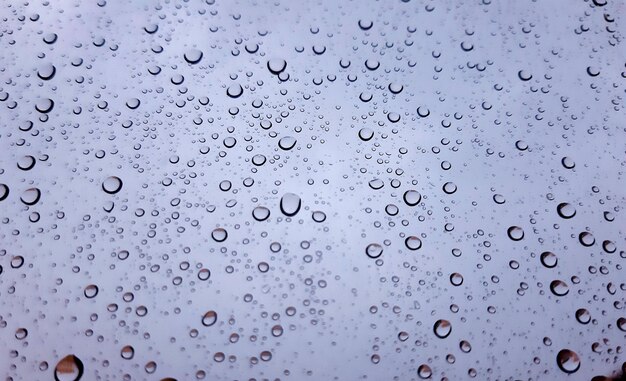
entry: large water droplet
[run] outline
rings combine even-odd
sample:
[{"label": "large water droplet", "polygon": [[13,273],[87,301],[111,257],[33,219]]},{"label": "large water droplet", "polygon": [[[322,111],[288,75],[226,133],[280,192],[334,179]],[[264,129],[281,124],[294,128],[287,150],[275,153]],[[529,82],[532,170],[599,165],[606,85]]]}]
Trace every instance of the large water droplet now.
[{"label": "large water droplet", "polygon": [[564,296],[568,294],[569,293],[569,289],[568,284],[561,280],[555,280],[550,283],[550,289],[553,294],[557,296]]},{"label": "large water droplet", "polygon": [[579,370],[581,364],[579,356],[574,351],[567,349],[563,349],[557,353],[557,365],[563,372],[568,373],[573,373]]},{"label": "large water droplet", "polygon": [[274,58],[276,59],[272,59],[267,62],[267,66],[269,70],[272,74],[277,75],[284,71],[286,69],[287,63],[284,59]]},{"label": "large water droplet", "polygon": [[508,228],[507,233],[510,239],[514,241],[518,241],[524,238],[524,233],[523,229],[517,226],[512,226]]},{"label": "large water droplet", "polygon": [[217,314],[214,310],[209,310],[203,315],[202,320],[202,324],[207,327],[209,327],[215,324],[217,320]]},{"label": "large water droplet", "polygon": [[443,339],[449,336],[452,330],[451,324],[449,321],[442,319],[436,321],[433,327],[434,332],[437,337]]},{"label": "large water droplet", "polygon": [[67,355],[57,363],[54,373],[54,377],[56,381],[76,381],[80,380],[82,376],[84,371],[84,367],[82,361],[77,357],[73,355]]},{"label": "large water droplet", "polygon": [[102,182],[102,189],[108,194],[114,194],[120,191],[123,185],[123,184],[122,180],[118,177],[114,176],[111,176],[107,178]]},{"label": "large water droplet", "polygon": [[374,259],[379,257],[383,254],[383,249],[381,245],[374,243],[372,243],[368,245],[367,244],[366,251],[367,256]]},{"label": "large water droplet", "polygon": [[558,213],[560,217],[567,219],[574,217],[576,213],[574,206],[568,203],[560,203],[557,207],[557,213]]},{"label": "large water droplet", "polygon": [[408,206],[414,206],[418,204],[421,200],[422,196],[421,195],[418,191],[414,190],[409,190],[404,193],[403,198],[405,202]]},{"label": "large water droplet", "polygon": [[190,64],[197,64],[202,59],[203,55],[202,51],[198,50],[199,49],[191,48],[193,49],[188,49],[184,54],[184,59]]},{"label": "large water droplet", "polygon": [[232,98],[236,98],[240,97],[243,93],[243,89],[241,85],[237,83],[232,83],[227,89],[227,95]]},{"label": "large water droplet", "polygon": [[29,188],[23,192],[20,198],[23,203],[27,205],[32,205],[36,204],[39,200],[41,195],[41,191],[37,188]]},{"label": "large water droplet", "polygon": [[293,193],[287,193],[282,196],[280,203],[280,208],[283,214],[287,216],[293,216],[297,214],[300,209],[301,205],[301,200],[299,196]]}]

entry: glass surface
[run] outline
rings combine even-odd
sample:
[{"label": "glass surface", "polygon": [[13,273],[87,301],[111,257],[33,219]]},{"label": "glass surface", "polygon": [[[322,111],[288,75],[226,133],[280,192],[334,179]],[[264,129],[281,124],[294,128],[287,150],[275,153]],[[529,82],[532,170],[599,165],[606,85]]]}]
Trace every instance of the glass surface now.
[{"label": "glass surface", "polygon": [[1,0],[0,45],[0,375],[3,380],[582,380],[618,378],[626,366],[626,218],[626,148],[624,2],[612,0],[494,1],[225,1]]}]

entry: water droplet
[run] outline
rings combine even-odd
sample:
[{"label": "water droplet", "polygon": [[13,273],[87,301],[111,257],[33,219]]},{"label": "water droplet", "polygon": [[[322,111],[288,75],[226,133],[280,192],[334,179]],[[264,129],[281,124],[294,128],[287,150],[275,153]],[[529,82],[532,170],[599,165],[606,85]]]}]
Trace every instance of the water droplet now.
[{"label": "water droplet", "polygon": [[232,83],[227,89],[227,95],[232,98],[236,98],[240,97],[243,93],[243,89],[241,85],[237,83]]},{"label": "water droplet", "polygon": [[284,59],[280,59],[276,58],[272,59],[267,62],[267,66],[269,70],[272,74],[277,75],[281,73],[286,69],[287,63]]},{"label": "water droplet", "polygon": [[533,78],[531,73],[525,70],[521,70],[518,72],[518,76],[520,80],[524,81],[528,81]]},{"label": "water droplet", "polygon": [[287,193],[282,196],[280,202],[280,206],[281,212],[287,216],[293,216],[297,214],[300,209],[301,205],[301,200],[299,196],[293,193]]},{"label": "water droplet", "polygon": [[92,284],[90,285],[89,285],[85,288],[84,293],[85,297],[89,298],[90,299],[95,297],[96,296],[97,296],[99,290],[97,285]]},{"label": "water droplet", "polygon": [[79,381],[82,376],[84,371],[84,367],[82,361],[77,357],[73,355],[67,355],[58,362],[55,368],[54,375],[56,381]]},{"label": "water droplet", "polygon": [[593,235],[591,233],[587,232],[581,232],[579,235],[579,242],[584,246],[589,247],[595,244],[595,239]]},{"label": "water droplet", "polygon": [[518,241],[524,238],[524,233],[523,229],[517,226],[512,226],[508,228],[507,233],[510,239],[514,241]]},{"label": "water droplet", "polygon": [[452,194],[456,192],[457,191],[457,187],[454,183],[450,182],[446,182],[443,186],[443,191],[447,194]]},{"label": "water droplet", "polygon": [[358,22],[359,27],[363,30],[367,30],[371,29],[373,25],[373,21],[369,20],[364,20],[360,19]]},{"label": "water droplet", "polygon": [[450,274],[450,280],[451,284],[455,286],[459,286],[462,285],[463,281],[463,276],[459,273],[455,273],[457,272]]},{"label": "water droplet", "polygon": [[569,292],[569,288],[567,284],[563,281],[559,280],[555,280],[550,283],[550,289],[552,293],[556,296],[564,296],[568,294]]},{"label": "water droplet", "polygon": [[102,189],[108,194],[113,194],[118,193],[121,189],[123,185],[123,184],[122,180],[118,177],[114,176],[111,176],[107,178],[102,182]]},{"label": "water droplet", "polygon": [[581,364],[579,356],[574,351],[567,349],[563,349],[557,353],[557,365],[563,372],[568,373],[575,373],[579,369]]},{"label": "water droplet", "polygon": [[285,136],[280,139],[278,144],[280,148],[286,151],[291,150],[295,145],[297,141],[294,137],[290,136]]},{"label": "water droplet", "polygon": [[403,85],[396,83],[390,83],[388,86],[389,91],[394,94],[398,94],[403,91]]},{"label": "water droplet", "polygon": [[438,338],[443,339],[449,336],[452,330],[452,328],[450,322],[446,320],[442,319],[436,321],[433,327],[433,330],[435,334]]},{"label": "water droplet", "polygon": [[587,309],[581,308],[576,311],[575,315],[578,322],[582,324],[588,324],[591,320],[591,316],[588,310]]},{"label": "water droplet", "polygon": [[312,218],[315,222],[320,223],[325,221],[326,219],[326,215],[324,212],[320,211],[314,211],[312,214]]},{"label": "water droplet", "polygon": [[209,310],[203,315],[202,319],[202,323],[204,326],[209,327],[213,325],[217,322],[217,314],[214,310]]},{"label": "water droplet", "polygon": [[554,253],[550,252],[543,252],[540,257],[540,258],[542,265],[548,268],[552,268],[556,266],[558,262],[558,258],[557,257]]},{"label": "water droplet", "polygon": [[55,76],[56,72],[56,67],[50,63],[45,63],[40,66],[37,73],[38,77],[43,80],[50,80]]},{"label": "water droplet", "polygon": [[198,50],[199,49],[191,48],[193,49],[188,49],[184,54],[184,59],[190,64],[197,64],[202,59],[203,55],[202,51]]},{"label": "water droplet", "polygon": [[368,245],[367,244],[366,251],[367,256],[374,259],[379,257],[383,254],[383,249],[381,245],[374,243],[372,243]]},{"label": "water droplet", "polygon": [[213,230],[211,234],[212,238],[217,242],[222,242],[226,240],[228,235],[228,234],[226,230],[222,228],[217,228]]},{"label": "water droplet", "polygon": [[377,178],[375,179],[370,180],[368,184],[371,189],[376,190],[383,188],[384,184],[384,182],[380,179]]},{"label": "water droplet", "polygon": [[283,327],[280,325],[274,325],[271,330],[272,334],[272,336],[277,337],[278,337],[282,336],[283,332]]},{"label": "water droplet", "polygon": [[422,198],[421,194],[418,191],[414,190],[409,190],[404,193],[403,198],[405,202],[408,206],[414,206],[420,203],[420,202]]},{"label": "water droplet", "polygon": [[413,250],[417,250],[422,247],[422,243],[421,239],[415,236],[410,236],[405,239],[405,244],[408,249]]},{"label": "water droplet", "polygon": [[121,349],[121,357],[126,360],[130,360],[134,357],[135,351],[133,347],[129,345],[125,346]]},{"label": "water droplet", "polygon": [[373,59],[368,59],[365,61],[365,65],[367,69],[373,71],[379,68],[380,64],[381,63],[377,60]]},{"label": "water droplet", "polygon": [[419,366],[417,372],[418,376],[422,379],[427,379],[431,378],[432,374],[432,370],[431,369],[428,365],[424,364],[423,364]]},{"label": "water droplet", "polygon": [[358,134],[360,139],[364,141],[368,141],[372,138],[374,134],[373,130],[372,130],[368,128],[363,128],[361,129],[360,129]]},{"label": "water droplet", "polygon": [[576,213],[574,206],[568,203],[560,203],[557,207],[557,212],[559,216],[565,219],[568,219],[574,217]]},{"label": "water droplet", "polygon": [[20,198],[21,201],[25,204],[30,206],[36,204],[40,199],[41,195],[41,191],[37,188],[29,188],[23,192]]},{"label": "water droplet", "polygon": [[254,219],[258,221],[263,221],[270,217],[270,211],[268,208],[261,206],[257,206],[259,207],[254,208],[252,214]]}]

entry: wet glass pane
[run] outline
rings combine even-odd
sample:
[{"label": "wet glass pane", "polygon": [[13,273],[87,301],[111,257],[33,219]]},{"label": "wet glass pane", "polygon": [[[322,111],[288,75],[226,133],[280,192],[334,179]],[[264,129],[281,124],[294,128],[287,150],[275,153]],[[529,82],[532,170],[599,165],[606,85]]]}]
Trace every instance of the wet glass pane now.
[{"label": "wet glass pane", "polygon": [[618,379],[626,364],[625,178],[626,148],[624,2],[615,0],[473,1],[224,1],[5,0],[0,2],[0,372],[2,380],[592,380]]}]

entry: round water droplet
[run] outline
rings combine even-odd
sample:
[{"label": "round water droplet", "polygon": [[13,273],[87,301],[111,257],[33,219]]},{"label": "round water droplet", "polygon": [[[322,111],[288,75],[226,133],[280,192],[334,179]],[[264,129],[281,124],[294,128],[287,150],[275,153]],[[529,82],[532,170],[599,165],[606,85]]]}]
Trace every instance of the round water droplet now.
[{"label": "round water droplet", "polygon": [[118,177],[114,176],[111,176],[107,178],[102,182],[102,189],[108,194],[113,194],[118,193],[121,189],[123,185],[123,184],[122,180]]},{"label": "round water droplet", "polygon": [[272,336],[276,337],[280,337],[283,333],[284,331],[282,326],[280,325],[274,325],[271,330],[272,334]]},{"label": "round water droplet", "polygon": [[257,154],[252,157],[252,162],[255,166],[259,166],[263,165],[266,161],[267,160],[265,156],[261,154]]},{"label": "round water droplet", "polygon": [[359,27],[363,30],[369,30],[373,25],[373,21],[371,20],[366,20],[360,19],[358,22]]},{"label": "round water droplet", "polygon": [[141,101],[137,98],[131,98],[126,102],[126,106],[130,109],[137,109],[140,105]]},{"label": "round water droplet", "polygon": [[417,250],[422,247],[422,243],[421,239],[415,236],[410,236],[405,239],[405,244],[408,249],[413,250]]},{"label": "round water droplet", "polygon": [[213,325],[217,322],[217,314],[214,310],[209,310],[203,315],[202,319],[202,323],[204,326],[209,327]]},{"label": "round water droplet", "polygon": [[360,129],[358,134],[360,139],[364,141],[368,141],[372,138],[374,134],[373,130],[372,130],[368,128],[363,128],[361,129]]},{"label": "round water droplet", "polygon": [[398,94],[403,91],[403,85],[396,83],[390,83],[388,86],[389,91],[394,94]]},{"label": "round water droplet", "polygon": [[409,334],[407,333],[408,332],[402,331],[398,333],[398,339],[402,342],[406,341],[409,337]]},{"label": "round water droplet", "polygon": [[211,234],[212,238],[217,242],[222,242],[226,240],[228,235],[228,234],[226,230],[222,228],[217,228],[213,230]]},{"label": "round water droplet", "polygon": [[30,206],[36,204],[39,200],[41,195],[41,191],[37,188],[29,188],[23,192],[20,198],[21,201],[25,204]]},{"label": "round water droplet", "polygon": [[443,339],[449,336],[452,330],[452,328],[450,322],[446,320],[442,319],[436,321],[433,327],[433,330],[435,334],[438,338]]},{"label": "round water droplet", "polygon": [[277,75],[284,71],[286,69],[287,63],[284,59],[280,59],[276,58],[272,59],[267,62],[267,66],[269,70],[272,74]]},{"label": "round water droplet", "polygon": [[121,357],[126,360],[130,360],[134,357],[135,351],[133,347],[129,345],[125,346],[121,349]]},{"label": "round water droplet", "polygon": [[450,274],[450,281],[452,285],[456,286],[460,286],[463,282],[463,276],[459,273],[455,273],[457,272]]},{"label": "round water droplet", "polygon": [[90,299],[96,297],[98,293],[99,289],[97,285],[92,284],[90,285],[89,285],[85,288],[84,293],[85,297],[89,298]]},{"label": "round water droplet", "polygon": [[583,246],[588,247],[589,247],[595,244],[595,239],[593,235],[591,233],[587,232],[581,232],[579,235],[579,241]]},{"label": "round water droplet", "polygon": [[525,70],[520,70],[518,73],[518,78],[523,81],[529,81],[531,78],[532,80],[532,74],[529,72]]},{"label": "round water droplet", "polygon": [[293,216],[297,214],[300,209],[301,205],[301,200],[299,196],[293,193],[287,193],[282,196],[280,202],[280,206],[281,212],[287,216]]},{"label": "round water droplet", "polygon": [[577,310],[575,314],[576,318],[577,321],[582,324],[588,324],[591,320],[591,316],[588,310],[583,308]]},{"label": "round water droplet", "polygon": [[54,108],[54,104],[55,104],[53,100],[48,98],[42,98],[37,101],[35,105],[35,109],[41,113],[49,113]]},{"label": "round water droplet", "polygon": [[564,372],[569,374],[574,373],[580,368],[581,362],[579,356],[574,351],[567,349],[563,349],[558,352],[556,360],[559,368]]},{"label": "round water droplet", "polygon": [[417,113],[420,117],[424,118],[429,116],[430,114],[430,110],[427,108],[423,106],[419,106],[417,109]]},{"label": "round water droplet", "polygon": [[82,376],[84,371],[84,367],[82,361],[77,357],[73,355],[67,355],[58,362],[55,368],[54,377],[56,381],[79,381]]},{"label": "round water droplet", "polygon": [[33,156],[27,155],[25,155],[18,160],[17,165],[18,168],[25,171],[32,169],[35,165],[36,164],[36,160]]},{"label": "round water droplet", "polygon": [[540,257],[540,258],[542,265],[548,268],[552,268],[556,266],[558,262],[558,258],[557,257],[554,253],[550,252],[543,252]]},{"label": "round water droplet", "polygon": [[378,69],[380,65],[380,63],[378,60],[372,59],[368,59],[365,61],[365,65],[368,70],[373,70],[371,71]]},{"label": "round water droplet", "polygon": [[510,239],[514,241],[518,241],[524,238],[524,233],[523,229],[517,226],[512,226],[508,228],[507,233]]},{"label": "round water droplet", "polygon": [[457,188],[457,187],[454,183],[450,182],[446,182],[443,186],[443,191],[447,194],[452,194],[456,192]]},{"label": "round water droplet", "polygon": [[43,80],[49,80],[53,78],[55,76],[56,72],[56,67],[50,63],[45,63],[40,66],[37,73],[38,77]]},{"label": "round water droplet", "polygon": [[383,254],[383,249],[381,245],[374,243],[372,243],[368,245],[367,244],[366,251],[367,256],[374,259],[379,257]]},{"label": "round water droplet", "polygon": [[432,371],[430,367],[431,366],[425,365],[427,364],[423,364],[419,366],[417,372],[418,376],[422,379],[430,379],[432,375]]},{"label": "round water droplet", "polygon": [[227,89],[227,95],[232,98],[236,98],[240,97],[243,93],[243,89],[241,85],[237,83],[232,83]]},{"label": "round water droplet", "polygon": [[564,296],[568,294],[569,292],[569,288],[567,284],[563,281],[559,280],[555,280],[550,283],[550,289],[552,293],[556,296]]},{"label": "round water droplet", "polygon": [[280,139],[278,144],[280,148],[286,151],[291,150],[295,145],[297,141],[294,137],[290,136],[285,136]]},{"label": "round water droplet", "polygon": [[258,221],[263,221],[270,217],[270,211],[268,208],[261,206],[257,206],[259,207],[254,208],[252,214],[254,219]]},{"label": "round water droplet", "polygon": [[575,162],[569,157],[563,157],[561,161],[562,164],[564,168],[569,169],[573,169],[575,166]]},{"label": "round water droplet", "polygon": [[493,197],[494,202],[497,204],[504,204],[505,202],[505,197],[500,194],[494,194]]},{"label": "round water droplet", "polygon": [[326,215],[324,212],[320,211],[314,211],[312,214],[312,219],[316,222],[320,223],[325,221],[326,219]]},{"label": "round water droplet", "polygon": [[421,194],[418,191],[414,190],[409,190],[404,193],[403,198],[405,202],[408,206],[414,206],[420,203],[420,202],[422,198]]},{"label": "round water droplet", "polygon": [[576,213],[574,206],[568,203],[560,203],[557,207],[557,212],[559,216],[565,219],[568,219],[574,217]]},{"label": "round water droplet", "polygon": [[190,64],[197,64],[202,59],[203,55],[202,51],[198,50],[199,49],[191,48],[193,49],[188,49],[184,54],[184,59]]},{"label": "round water droplet", "polygon": [[376,190],[383,188],[384,184],[384,182],[380,179],[371,179],[368,184],[371,189]]}]

